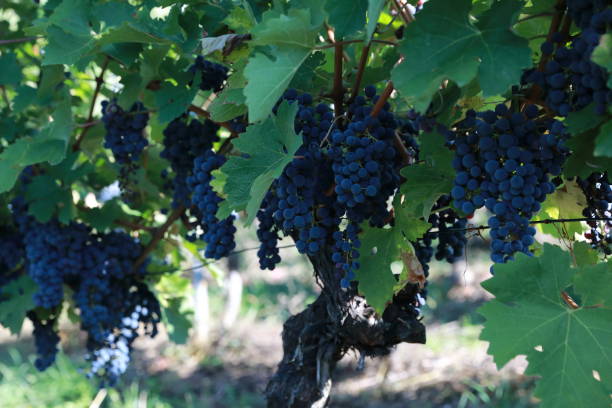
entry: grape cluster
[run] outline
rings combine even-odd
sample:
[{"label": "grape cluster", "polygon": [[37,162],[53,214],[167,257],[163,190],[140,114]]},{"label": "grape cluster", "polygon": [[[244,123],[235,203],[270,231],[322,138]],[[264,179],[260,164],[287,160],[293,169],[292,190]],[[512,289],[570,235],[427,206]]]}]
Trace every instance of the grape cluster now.
[{"label": "grape cluster", "polygon": [[497,263],[507,262],[515,252],[530,253],[529,248],[534,242],[535,229],[529,226],[529,221],[540,209],[540,204],[556,187],[550,180],[550,176],[558,176],[568,152],[564,142],[566,136],[564,127],[561,122],[545,119],[540,121],[536,120],[539,112],[536,106],[528,105],[523,112],[511,113],[505,105],[499,104],[494,110],[477,113],[468,110],[466,119],[460,124],[459,129],[448,136],[448,143],[456,151],[452,164],[457,173],[451,193],[454,206],[467,214],[472,214],[475,210],[484,206],[494,214],[489,220],[491,238],[492,260]]},{"label": "grape cluster", "polygon": [[544,42],[541,47],[542,52],[548,59],[542,71],[534,70],[527,72],[524,80],[538,85],[543,89],[547,106],[561,116],[566,116],[569,112],[579,110],[594,102],[597,114],[604,114],[612,98],[612,91],[607,87],[608,77],[607,70],[591,61],[591,56],[601,37],[612,23],[612,8],[606,8],[605,2],[581,1],[568,1],[568,13],[582,31],[566,46],[567,39],[565,35],[558,32],[553,34],[550,41]]},{"label": "grape cluster", "polygon": [[[27,214],[27,207],[19,197],[12,204],[13,217],[25,244],[25,266],[28,273],[39,286],[34,296],[35,304],[53,313],[59,309],[64,298],[64,285],[71,289],[75,306],[79,309],[82,329],[88,333],[87,348],[93,356],[98,351],[112,346],[108,339],[119,339],[116,333],[124,333],[124,318],[132,315],[137,306],[146,307],[147,313],[142,315],[136,320],[153,328],[148,332],[153,336],[156,332],[155,327],[161,316],[156,298],[143,282],[146,272],[146,261],[137,268],[133,266],[143,252],[139,242],[123,232],[96,233],[83,224],[74,222],[64,226],[54,219],[45,223],[40,223]],[[36,322],[36,315],[31,315],[35,325],[36,346],[39,351],[38,369],[44,369],[52,363],[56,352],[56,337],[53,333],[53,322]],[[95,364],[92,370],[106,380],[113,381],[119,371],[110,369],[99,372]]]},{"label": "grape cluster", "polygon": [[34,327],[33,332],[33,336],[35,340],[35,344],[37,355],[34,365],[39,371],[43,371],[49,367],[54,363],[58,350],[60,339],[56,331],[55,326],[57,322],[57,318],[42,321],[34,312],[29,312],[27,315],[32,322]]},{"label": "grape cluster", "polygon": [[194,64],[189,67],[189,72],[195,75],[196,73],[200,72],[201,77],[200,90],[207,91],[211,90],[218,93],[222,88],[224,83],[228,76],[228,69],[224,66],[211,61],[206,60],[202,56],[198,56]]},{"label": "grape cluster", "polygon": [[[160,154],[161,157],[169,161],[174,178],[164,186],[173,191],[173,200],[172,205],[175,209],[180,206],[190,207],[191,203],[191,191],[187,179],[193,174],[194,160],[212,148],[213,143],[218,140],[217,133],[220,127],[208,119],[203,122],[195,119],[188,121],[186,115],[176,119],[169,123],[163,132],[164,137],[163,142],[164,148]],[[169,177],[168,170],[164,170],[162,177]]]},{"label": "grape cluster", "polygon": [[141,102],[134,103],[128,112],[124,111],[114,100],[102,102],[102,121],[105,127],[106,133],[104,146],[112,151],[116,161],[120,164],[125,165],[135,164],[139,160],[143,150],[148,144],[148,140],[143,136],[143,131],[148,122],[149,116]]},{"label": "grape cluster", "polygon": [[0,226],[0,288],[12,280],[15,275],[15,269],[22,263],[25,256],[25,250],[23,244],[21,235],[17,231],[12,228]]},{"label": "grape cluster", "polygon": [[[587,200],[587,206],[583,211],[583,216],[590,218],[612,218],[612,187],[608,179],[608,174],[595,172],[585,179],[578,178],[577,182],[581,188]],[[591,230],[584,235],[591,243],[594,248],[599,248],[605,255],[612,255],[612,220],[593,220],[587,222]]]},{"label": "grape cluster", "polygon": [[188,179],[188,183],[192,192],[192,199],[193,205],[197,208],[196,213],[198,222],[204,231],[202,238],[207,244],[205,254],[206,258],[219,259],[228,255],[235,247],[234,236],[236,229],[233,224],[235,217],[231,215],[225,219],[219,220],[216,215],[220,203],[223,199],[212,189],[211,182],[213,180],[212,171],[222,166],[226,160],[224,156],[218,154],[211,150],[209,150],[195,159],[192,174]]},{"label": "grape cluster", "polygon": [[298,251],[308,255],[315,255],[328,246],[332,248],[332,258],[342,278],[342,287],[348,287],[359,264],[359,225],[366,220],[371,226],[382,227],[392,219],[387,202],[400,184],[399,169],[406,164],[394,148],[397,141],[403,142],[415,160],[418,150],[413,136],[418,130],[417,116],[400,121],[389,111],[389,105],[385,104],[376,117],[371,116],[372,110],[378,99],[375,88],[369,85],[365,90],[365,96],[358,95],[349,107],[345,120],[335,120],[331,107],[322,103],[314,106],[312,96],[308,94],[299,94],[294,90],[287,90],[282,99],[299,105],[294,127],[297,133],[301,132],[303,140],[292,161],[270,188],[257,215],[259,222],[258,236],[261,242],[259,251],[260,267],[272,270],[280,260],[276,246],[281,232],[294,238]]},{"label": "grape cluster", "polygon": [[294,237],[297,249],[301,253],[313,255],[325,247],[327,239],[340,222],[339,216],[331,206],[334,202],[329,193],[331,186],[331,162],[321,145],[331,132],[334,117],[329,106],[322,103],[314,106],[311,94],[299,94],[294,90],[287,90],[282,99],[299,105],[295,123],[295,131],[302,134],[302,144],[296,152],[296,157],[284,170],[282,174],[272,185],[257,215],[259,225],[257,233],[261,243],[259,251],[260,266],[265,269],[272,269],[281,260],[276,247],[279,231]]}]

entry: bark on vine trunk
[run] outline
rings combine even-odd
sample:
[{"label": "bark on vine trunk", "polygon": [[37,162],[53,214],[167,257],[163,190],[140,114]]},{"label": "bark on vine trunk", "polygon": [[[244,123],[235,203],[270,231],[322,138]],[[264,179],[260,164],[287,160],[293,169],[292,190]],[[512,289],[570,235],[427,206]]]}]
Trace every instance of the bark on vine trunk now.
[{"label": "bark on vine trunk", "polygon": [[375,314],[374,310],[366,304],[365,299],[357,294],[354,288],[344,292],[340,287],[340,278],[328,252],[309,258],[314,268],[314,273],[322,289],[320,296],[302,312],[289,318],[283,326],[283,357],[266,389],[266,395],[269,408],[321,408],[327,406],[330,399],[332,384],[332,375],[337,363],[348,350],[355,350],[363,356],[372,357],[387,355],[395,345],[403,342],[418,343],[425,343],[425,328],[418,319],[419,315],[415,308],[418,289],[415,285],[407,285],[389,304],[382,317]]}]

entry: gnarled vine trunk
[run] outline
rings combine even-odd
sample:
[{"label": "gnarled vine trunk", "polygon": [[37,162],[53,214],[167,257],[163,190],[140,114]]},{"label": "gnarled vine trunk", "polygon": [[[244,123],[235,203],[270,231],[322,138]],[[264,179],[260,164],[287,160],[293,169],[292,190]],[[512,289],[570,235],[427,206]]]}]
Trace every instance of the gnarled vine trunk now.
[{"label": "gnarled vine trunk", "polygon": [[283,342],[283,357],[265,391],[269,408],[318,408],[327,406],[330,399],[332,384],[332,374],[337,363],[348,350],[355,350],[363,356],[373,357],[387,355],[395,345],[403,342],[418,343],[425,343],[425,328],[418,319],[418,312],[415,308],[415,299],[418,289],[415,285],[407,285],[389,304],[382,317],[377,315],[356,292],[353,287],[347,291],[340,289],[340,278],[328,252],[310,257],[315,276],[322,288],[320,296],[302,312],[289,318],[284,324],[282,336]]}]

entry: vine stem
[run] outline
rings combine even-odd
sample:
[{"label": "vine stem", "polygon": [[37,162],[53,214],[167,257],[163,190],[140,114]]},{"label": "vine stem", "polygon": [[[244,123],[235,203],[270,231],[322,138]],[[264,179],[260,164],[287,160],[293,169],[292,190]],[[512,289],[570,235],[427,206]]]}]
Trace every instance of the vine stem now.
[{"label": "vine stem", "polygon": [[334,76],[331,94],[334,104],[335,118],[342,116],[344,109],[344,88],[342,79],[343,69],[343,43],[336,41],[334,32],[331,27],[327,26],[327,35],[334,48]]},{"label": "vine stem", "polygon": [[163,238],[165,234],[175,221],[180,218],[186,210],[186,208],[182,206],[173,211],[169,216],[164,224],[159,227],[154,231],[153,236],[151,240],[143,250],[141,254],[135,261],[133,265],[133,270],[137,270],[145,261],[149,254],[155,249],[157,245]]},{"label": "vine stem", "polygon": [[392,81],[389,81],[386,86],[383,92],[373,108],[371,113],[370,116],[375,117],[378,115],[391,95],[394,89]]},{"label": "vine stem", "polygon": [[[110,58],[107,56],[104,61],[102,65],[101,70],[99,74],[95,79],[96,84],[92,98],[88,116],[86,123],[90,123],[93,122],[93,114],[99,93],[100,93],[102,86],[104,82],[103,78],[106,71],[110,62]],[[75,142],[72,147],[72,151],[78,151],[83,140],[92,126],[85,126]]]},{"label": "vine stem", "polygon": [[14,44],[27,42],[34,41],[43,37],[37,36],[30,36],[32,37],[27,37],[12,39],[4,40],[0,40],[0,45]]},{"label": "vine stem", "polygon": [[354,101],[358,94],[360,89],[363,76],[368,59],[370,50],[370,42],[363,47],[362,51],[354,83],[348,103],[350,105]]},{"label": "vine stem", "polygon": [[393,0],[393,3],[394,7],[407,25],[414,21],[414,17],[408,12],[407,13],[405,7],[401,4],[400,4],[399,0]]},{"label": "vine stem", "polygon": [[224,128],[229,131],[232,135],[232,136],[236,135],[237,137],[236,133],[228,122],[216,122],[211,119],[211,116],[209,112],[195,105],[191,105],[188,107],[188,111],[192,112],[199,116],[210,120],[214,123]]}]

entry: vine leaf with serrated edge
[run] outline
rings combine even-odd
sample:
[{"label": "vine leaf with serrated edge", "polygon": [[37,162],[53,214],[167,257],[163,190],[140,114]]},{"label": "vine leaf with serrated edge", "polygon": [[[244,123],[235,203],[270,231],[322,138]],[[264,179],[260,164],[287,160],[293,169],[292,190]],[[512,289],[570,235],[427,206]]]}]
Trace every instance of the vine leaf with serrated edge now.
[{"label": "vine leaf with serrated edge", "polygon": [[511,28],[522,5],[518,0],[503,0],[495,2],[490,9],[479,16],[479,21],[473,24],[470,20],[471,0],[431,0],[426,4],[416,20],[407,27],[405,37],[400,46],[400,51],[406,58],[404,62],[394,69],[392,76],[393,83],[403,97],[413,104],[417,111],[425,111],[439,86],[446,79],[452,80],[462,87],[478,77],[484,96],[489,96],[504,93],[511,85],[519,83],[523,70],[532,65],[531,54],[527,40],[513,33]]},{"label": "vine leaf with serrated edge", "polygon": [[[612,331],[609,326],[612,319],[612,264],[608,263],[572,268],[570,264],[570,254],[553,245],[545,244],[540,258],[518,254],[514,260],[505,264],[498,264],[494,266],[495,275],[481,285],[495,297],[478,310],[487,319],[480,337],[490,343],[488,351],[500,368],[516,355],[526,355],[529,362],[526,374],[541,376],[535,390],[535,395],[542,399],[542,408],[604,407],[610,405],[610,390],[612,386]],[[578,307],[572,305],[565,291],[572,286],[582,302]],[[600,382],[593,375],[594,370],[599,374]]]},{"label": "vine leaf with serrated edge", "polygon": [[217,214],[220,219],[227,217],[232,211],[247,211],[246,225],[252,223],[264,197],[273,181],[281,175],[283,170],[294,158],[294,154],[302,143],[302,137],[294,132],[294,122],[298,107],[295,103],[290,104],[285,101],[280,106],[277,114],[269,117],[262,123],[249,126],[246,131],[234,143],[235,148],[240,152],[242,156],[233,156],[221,167],[221,171],[227,176],[224,191],[227,198],[221,205]]}]

